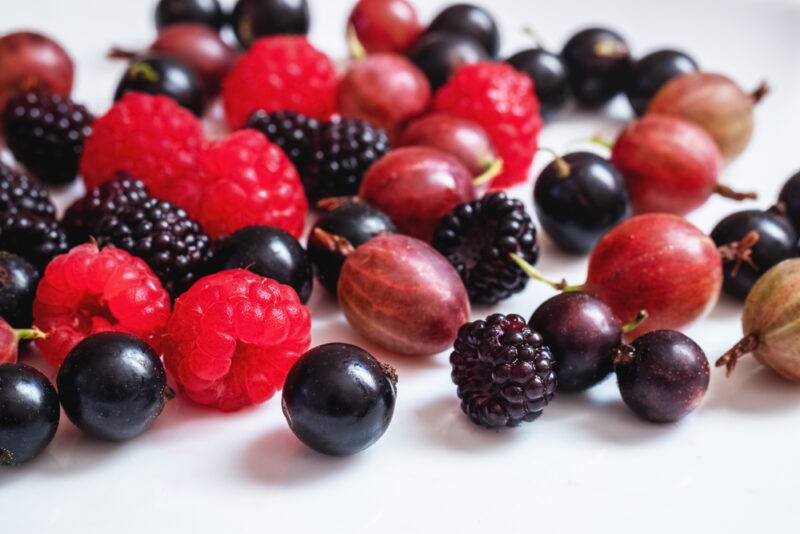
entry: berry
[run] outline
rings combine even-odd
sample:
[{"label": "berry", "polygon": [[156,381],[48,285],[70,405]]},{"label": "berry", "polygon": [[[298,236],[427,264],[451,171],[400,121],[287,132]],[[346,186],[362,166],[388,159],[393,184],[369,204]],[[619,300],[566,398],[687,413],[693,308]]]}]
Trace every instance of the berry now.
[{"label": "berry", "polygon": [[195,73],[185,65],[172,58],[151,55],[138,58],[129,65],[118,84],[113,100],[118,101],[127,93],[134,92],[168,96],[182,106],[198,116],[202,116],[204,107],[204,97],[203,88]]},{"label": "berry", "polygon": [[260,110],[250,116],[246,127],[257,130],[264,134],[270,142],[280,147],[298,170],[305,169],[312,154],[312,148],[318,132],[321,126],[317,120],[298,113],[287,111],[278,111],[270,113]]},{"label": "berry", "polygon": [[303,443],[322,454],[333,455],[348,455],[357,453],[373,445],[386,431],[391,421],[395,406],[397,375],[392,368],[380,363],[369,353],[358,347],[343,343],[329,343],[315,348],[305,353],[292,367],[286,379],[282,396],[282,408],[291,430]]},{"label": "berry", "polygon": [[453,382],[457,385],[457,393],[462,402],[462,409],[474,423],[488,428],[513,427],[536,419],[553,398],[557,384],[552,353],[543,341],[542,336],[528,327],[521,316],[494,314],[485,319],[464,324],[460,329],[450,358]]},{"label": "berry", "polygon": [[106,113],[95,121],[92,135],[87,139],[80,167],[87,189],[92,189],[105,182],[115,179],[120,170],[143,181],[155,197],[175,202],[184,188],[183,184],[188,180],[195,180],[200,171],[200,153],[204,142],[201,125],[195,117],[168,97],[129,92]]},{"label": "berry", "polygon": [[431,32],[423,35],[408,52],[409,58],[426,76],[433,90],[437,90],[442,86],[463,66],[479,63],[489,60],[489,56],[485,49],[480,43],[470,36],[453,34],[445,32]]},{"label": "berry", "polygon": [[260,37],[275,35],[282,35],[295,34],[304,35],[308,32],[310,24],[309,10],[306,0],[238,0],[231,16],[231,23],[237,38],[244,48],[250,48],[254,41]]},{"label": "berry", "polygon": [[489,135],[504,164],[503,173],[491,182],[493,188],[502,188],[526,181],[529,169],[538,146],[537,139],[542,126],[538,104],[530,79],[509,65],[484,63],[464,67],[436,94],[434,107],[437,112],[447,113],[479,123]]},{"label": "berry", "polygon": [[545,231],[562,250],[574,253],[588,253],[606,232],[630,216],[631,210],[630,201],[623,177],[611,162],[597,155],[586,152],[577,152],[558,157],[542,171],[535,183],[533,200],[537,216]]},{"label": "berry", "polygon": [[624,401],[639,417],[652,422],[675,422],[694,410],[702,401],[709,384],[710,373],[709,366],[705,353],[694,341],[679,332],[667,330],[659,330],[641,336],[630,345],[616,350],[614,362],[620,392]]},{"label": "berry", "polygon": [[330,212],[323,214],[317,221],[308,238],[308,254],[315,268],[316,275],[324,287],[332,293],[336,294],[338,281],[345,257],[337,251],[337,242],[331,240],[330,236],[335,236],[345,240],[354,248],[360,246],[378,235],[396,232],[396,228],[386,214],[364,202],[344,202],[333,207]]},{"label": "berry", "polygon": [[529,278],[509,256],[512,252],[523,258],[530,264],[535,264],[539,254],[535,226],[521,201],[509,197],[504,193],[491,193],[478,200],[462,204],[442,219],[433,237],[433,246],[443,254],[459,273],[468,291],[471,302],[475,304],[494,304],[524,289]]},{"label": "berry", "polygon": [[42,181],[54,185],[64,185],[74,180],[77,174],[80,158],[83,152],[84,141],[91,133],[91,126],[94,118],[83,106],[75,103],[65,96],[48,94],[37,91],[30,91],[21,93],[9,101],[3,115],[3,123],[8,145],[17,160]]},{"label": "berry", "polygon": [[430,32],[440,32],[463,36],[471,37],[482,45],[490,57],[497,57],[500,45],[500,36],[496,21],[490,13],[481,7],[470,4],[455,4],[446,8],[437,15],[430,24],[428,30]]},{"label": "berry", "polygon": [[310,318],[308,310],[302,305],[293,289],[244,270],[230,270],[204,277],[178,299],[161,345],[167,368],[191,401],[226,411],[232,411],[268,400],[281,387],[291,366],[308,347],[310,342]]},{"label": "berry", "polygon": [[141,339],[127,334],[115,332],[105,332],[90,336],[78,343],[69,353],[58,372],[57,385],[60,399],[66,415],[74,425],[91,437],[109,441],[125,441],[138,436],[148,429],[163,410],[165,399],[172,397],[172,391],[167,387],[164,367],[156,351]]},{"label": "berry", "polygon": [[58,427],[60,415],[59,399],[55,389],[46,376],[32,367],[22,364],[0,364],[0,436],[0,466],[19,465],[31,460],[43,452],[52,440]]},{"label": "berry", "polygon": [[40,278],[39,272],[28,262],[17,255],[4,251],[0,251],[0,316],[8,322],[13,328],[26,328],[32,324],[32,307],[36,291]]},{"label": "berry", "polygon": [[0,213],[27,213],[45,219],[54,219],[56,212],[55,207],[50,198],[47,190],[37,181],[20,172],[16,171],[0,161]]},{"label": "berry", "polygon": [[160,0],[156,8],[155,15],[156,26],[159,30],[173,24],[190,22],[203,24],[217,30],[221,29],[225,22],[225,15],[218,0]]},{"label": "berry", "polygon": [[365,174],[374,163],[388,153],[390,149],[388,138],[384,130],[371,127],[367,122],[355,119],[342,119],[321,125],[312,145],[308,165],[300,171],[307,198],[313,202],[324,198],[355,195],[358,191]]},{"label": "berry", "polygon": [[[779,197],[779,201],[783,204],[786,212],[786,217],[800,234],[800,172],[798,172],[788,179],[781,190]],[[0,207],[2,204],[2,196],[0,196]]]},{"label": "berry", "polygon": [[630,50],[625,40],[618,34],[610,30],[601,28],[589,28],[576,33],[564,46],[561,55],[567,67],[571,91],[580,105],[589,108],[597,108],[605,104],[624,89],[630,74],[631,63]]},{"label": "berry", "polygon": [[203,171],[200,178],[186,184],[185,190],[187,210],[202,226],[209,236],[216,239],[250,225],[265,225],[280,228],[297,237],[302,234],[307,206],[301,182],[296,170],[284,153],[261,134],[252,130],[243,130],[234,133],[224,139],[210,143],[204,152],[202,161]]},{"label": "berry", "polygon": [[47,338],[37,343],[45,359],[55,366],[60,365],[68,352],[84,338],[95,333],[110,331],[128,333],[149,341],[158,335],[167,323],[170,311],[170,299],[157,278],[143,260],[132,256],[128,252],[111,247],[99,250],[95,244],[84,244],[73,249],[67,254],[59,256],[48,265],[38,287],[33,309],[35,324],[47,334]]},{"label": "berry", "polygon": [[251,49],[241,57],[223,84],[223,98],[229,124],[235,128],[242,126],[253,112],[263,110],[268,112],[279,111],[294,111],[321,120],[327,120],[335,110],[338,79],[335,66],[327,56],[312,46],[306,38],[298,36],[277,36],[263,38],[254,43]]},{"label": "berry", "polygon": [[379,53],[402,53],[412,46],[422,32],[422,27],[413,4],[406,0],[359,0],[351,12],[348,22],[348,36],[351,41],[357,40],[357,44],[350,44],[370,54]]},{"label": "berry", "polygon": [[264,226],[251,226],[242,229],[218,241],[216,245],[213,264],[210,270],[214,272],[232,269],[245,269],[265,278],[269,278],[293,288],[304,305],[311,295],[313,284],[313,267],[308,254],[296,238],[280,229]]},{"label": "berry", "polygon": [[567,68],[561,56],[540,48],[534,48],[521,51],[508,58],[507,62],[521,72],[527,75],[533,82],[535,92],[540,104],[542,116],[547,120],[560,111],[566,103],[570,92],[569,88]]},{"label": "berry", "polygon": [[16,363],[19,357],[19,342],[22,340],[29,340],[42,339],[44,336],[43,332],[35,328],[29,329],[14,329],[4,318],[0,317],[0,364],[9,363]]},{"label": "berry", "polygon": [[626,94],[636,114],[640,116],[644,115],[651,100],[664,85],[672,79],[681,75],[698,71],[699,67],[695,60],[683,52],[666,49],[651,53],[637,60],[632,66],[630,76],[625,89]]}]

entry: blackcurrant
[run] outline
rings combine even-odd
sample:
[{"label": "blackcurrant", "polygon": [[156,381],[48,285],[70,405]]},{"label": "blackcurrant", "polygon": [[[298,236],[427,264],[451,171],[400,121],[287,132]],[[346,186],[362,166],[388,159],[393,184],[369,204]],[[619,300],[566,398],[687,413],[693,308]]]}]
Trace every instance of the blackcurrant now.
[{"label": "blackcurrant", "polygon": [[249,48],[256,39],[265,36],[283,34],[298,34],[303,35],[308,32],[310,24],[309,10],[306,0],[238,0],[231,17],[234,31],[239,41],[245,48]]},{"label": "blackcurrant", "polygon": [[167,387],[164,367],[156,351],[143,341],[131,335],[106,331],[86,338],[70,351],[58,372],[57,383],[61,403],[67,416],[80,430],[95,438],[111,441],[121,441],[131,439],[141,434],[150,427],[163,409],[166,399],[172,396],[172,391]]},{"label": "blackcurrant", "polygon": [[219,30],[225,24],[225,15],[218,0],[161,0],[156,7],[155,18],[157,29],[176,23],[199,23],[207,25]]},{"label": "blackcurrant", "polygon": [[246,269],[261,276],[275,280],[294,288],[303,303],[307,302],[311,294],[313,286],[313,268],[308,253],[294,237],[281,229],[265,226],[251,226],[242,229],[218,241],[213,262],[213,272],[229,269]]},{"label": "blackcurrant", "polygon": [[306,353],[294,364],[285,381],[282,397],[282,408],[291,429],[298,438],[309,447],[321,453],[331,455],[347,455],[356,453],[374,444],[385,432],[391,421],[395,405],[397,377],[393,369],[380,363],[369,353],[358,347],[342,343],[331,343],[314,348]]},{"label": "blackcurrant", "polygon": [[527,75],[533,80],[535,91],[540,103],[541,114],[547,120],[563,108],[569,96],[569,87],[567,69],[560,56],[541,48],[534,48],[521,51],[508,58],[507,62],[521,72]]},{"label": "blackcurrant", "polygon": [[625,89],[628,98],[636,114],[640,116],[644,114],[650,101],[662,86],[673,78],[684,74],[698,71],[698,65],[694,59],[685,53],[675,50],[665,49],[648,54],[633,63],[629,79]]},{"label": "blackcurrant", "polygon": [[727,216],[716,225],[710,236],[719,247],[723,258],[724,291],[734,297],[744,299],[760,276],[776,264],[798,255],[798,235],[793,227],[777,207],[769,210],[746,210],[737,212]]},{"label": "blackcurrant", "polygon": [[0,250],[0,316],[8,322],[13,328],[28,328],[32,323],[32,307],[40,277],[39,272],[29,263],[17,255]]},{"label": "blackcurrant", "polygon": [[0,364],[0,465],[16,465],[24,463],[38,456],[52,440],[58,427],[60,415],[59,399],[54,387],[44,375],[32,367],[22,364]]},{"label": "blackcurrant", "polygon": [[568,69],[569,79],[572,92],[579,104],[588,108],[598,108],[605,104],[624,89],[629,78],[631,63],[630,49],[623,37],[611,30],[600,28],[590,28],[579,32],[569,39],[562,51],[562,57]]},{"label": "blackcurrant", "polygon": [[114,99],[119,100],[128,92],[139,92],[164,95],[173,98],[177,103],[193,112],[196,116],[201,116],[204,108],[204,95],[203,88],[194,72],[183,64],[171,58],[155,56],[146,56],[134,60],[126,70],[117,87]]},{"label": "blackcurrant", "polygon": [[787,180],[780,193],[779,200],[784,206],[788,220],[790,221],[796,230],[800,233],[800,171]]},{"label": "blackcurrant", "polygon": [[480,43],[469,36],[440,32],[431,32],[423,35],[410,50],[408,54],[413,63],[423,72],[429,81],[434,91],[446,83],[452,75],[463,66],[481,62],[489,59],[489,55]]},{"label": "blackcurrant", "polygon": [[478,42],[483,46],[490,57],[497,57],[500,45],[500,36],[497,24],[493,16],[484,8],[470,4],[463,3],[449,6],[437,15],[430,24],[428,30],[430,32],[443,32],[470,37]]},{"label": "blackcurrant", "polygon": [[624,179],[611,162],[595,154],[584,152],[576,152],[557,158],[543,170],[536,182],[534,190],[534,204],[537,215],[545,231],[561,249],[573,253],[588,253],[604,233],[631,215],[631,207]]}]

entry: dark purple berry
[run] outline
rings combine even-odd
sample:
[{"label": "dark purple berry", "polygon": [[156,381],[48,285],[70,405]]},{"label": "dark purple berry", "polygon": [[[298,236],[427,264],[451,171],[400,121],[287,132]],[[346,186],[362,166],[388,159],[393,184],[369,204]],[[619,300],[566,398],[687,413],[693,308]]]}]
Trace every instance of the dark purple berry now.
[{"label": "dark purple berry", "polygon": [[306,0],[238,0],[231,16],[231,23],[238,39],[244,48],[249,48],[256,39],[269,35],[296,34],[303,35],[309,32],[310,21],[309,10]]},{"label": "dark purple berry", "polygon": [[800,232],[800,171],[787,180],[780,193],[779,200],[784,206],[786,212],[786,216],[799,234]]},{"label": "dark purple berry", "polygon": [[430,32],[422,35],[408,53],[410,59],[425,75],[434,91],[443,85],[463,66],[489,60],[489,56],[484,47],[477,41],[469,36],[459,35],[443,32]]},{"label": "dark purple berry", "polygon": [[491,57],[497,57],[500,45],[500,36],[497,24],[493,16],[484,8],[470,4],[463,3],[449,6],[437,15],[430,24],[428,30],[430,32],[440,32],[469,37],[480,43]]},{"label": "dark purple berry", "polygon": [[563,108],[569,96],[569,86],[566,66],[560,56],[540,48],[522,50],[511,57],[506,61],[519,71],[527,75],[534,83],[534,90],[540,104],[541,114],[545,119],[549,119]]},{"label": "dark purple berry", "polygon": [[134,60],[125,71],[117,87],[114,100],[118,102],[127,92],[139,92],[170,97],[182,106],[198,116],[202,116],[204,108],[204,92],[199,80],[194,72],[183,64],[172,58],[157,56],[145,56]]},{"label": "dark purple berry", "polygon": [[629,78],[631,65],[630,49],[625,40],[618,34],[610,30],[601,28],[590,28],[577,33],[565,44],[561,55],[567,67],[571,91],[578,103],[587,108],[597,108],[605,104],[624,89]]},{"label": "dark purple berry", "polygon": [[32,307],[40,277],[39,272],[29,262],[14,254],[4,251],[0,251],[0,317],[9,323],[13,328],[27,328],[31,326],[33,320],[32,315]]},{"label": "dark purple berry", "polygon": [[156,25],[158,29],[177,23],[198,23],[207,25],[218,30],[225,24],[225,15],[218,0],[160,0],[157,6],[155,14]]},{"label": "dark purple berry", "polygon": [[320,127],[319,121],[291,111],[281,111],[269,113],[261,110],[251,114],[247,124],[247,128],[256,129],[262,133],[274,144],[280,147],[298,170],[305,169],[309,163]]},{"label": "dark purple berry", "polygon": [[43,218],[54,219],[56,212],[55,207],[50,198],[47,189],[36,180],[0,162],[0,214],[23,212]]},{"label": "dark purple berry", "polygon": [[640,116],[644,115],[651,100],[656,94],[660,88],[673,78],[685,74],[695,72],[700,68],[693,58],[680,51],[666,49],[650,53],[633,63],[629,79],[625,90],[628,98],[636,114]]}]

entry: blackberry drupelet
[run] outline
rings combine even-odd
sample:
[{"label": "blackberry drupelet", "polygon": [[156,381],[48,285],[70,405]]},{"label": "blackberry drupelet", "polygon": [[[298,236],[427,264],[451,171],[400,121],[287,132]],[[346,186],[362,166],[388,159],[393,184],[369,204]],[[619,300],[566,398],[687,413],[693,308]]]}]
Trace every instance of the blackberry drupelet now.
[{"label": "blackberry drupelet", "polygon": [[328,197],[356,195],[364,175],[373,164],[389,152],[390,146],[387,134],[383,129],[373,127],[364,121],[356,119],[343,119],[327,123],[321,126],[312,149],[308,165],[300,171],[307,197],[313,202]]},{"label": "blackberry drupelet", "polygon": [[20,172],[16,171],[10,167],[0,162],[0,213],[15,212],[25,212],[39,217],[53,219],[56,212],[55,207],[49,197],[47,190],[37,181]]},{"label": "blackberry drupelet", "polygon": [[457,393],[462,402],[462,410],[477,424],[487,428],[514,427],[523,422],[530,422],[538,418],[544,408],[553,398],[557,383],[553,357],[540,334],[530,329],[523,317],[514,314],[510,315],[494,314],[485,319],[462,325],[450,357],[452,368],[452,378],[457,387]]},{"label": "blackberry drupelet", "polygon": [[292,111],[281,111],[270,113],[260,110],[252,114],[249,119],[246,127],[260,131],[274,144],[280,147],[292,162],[299,172],[306,166],[311,155],[314,142],[320,128],[320,124],[317,120]]},{"label": "blackberry drupelet", "polygon": [[458,271],[468,291],[472,303],[479,304],[494,304],[524,289],[529,279],[510,257],[513,252],[532,264],[537,261],[539,253],[535,226],[520,200],[508,197],[505,193],[491,193],[478,200],[460,205],[442,219],[432,241],[433,246],[443,254]]},{"label": "blackberry drupelet", "polygon": [[3,115],[3,122],[8,146],[17,160],[21,163],[34,175],[46,183],[53,185],[64,185],[74,180],[77,175],[79,162],[83,151],[85,137],[89,137],[94,117],[85,107],[72,101],[69,97],[36,91],[28,91],[19,94],[8,103]]}]

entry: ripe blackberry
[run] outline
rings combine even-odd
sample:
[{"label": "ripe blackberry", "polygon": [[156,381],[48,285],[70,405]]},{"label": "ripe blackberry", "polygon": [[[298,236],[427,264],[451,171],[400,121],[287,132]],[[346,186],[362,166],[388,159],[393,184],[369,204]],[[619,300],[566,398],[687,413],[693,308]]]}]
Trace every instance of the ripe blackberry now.
[{"label": "ripe blackberry", "polygon": [[520,200],[508,197],[504,192],[489,194],[478,200],[462,204],[442,219],[432,241],[433,246],[443,254],[457,270],[465,284],[472,302],[478,304],[494,304],[524,289],[529,278],[510,257],[513,252],[532,264],[537,261],[539,252],[535,226]]},{"label": "ripe blackberry", "polygon": [[530,329],[523,317],[514,314],[510,315],[494,314],[485,319],[462,325],[450,357],[453,381],[458,386],[457,393],[462,402],[462,409],[475,423],[487,428],[514,427],[524,421],[530,422],[538,418],[544,408],[553,398],[557,383],[553,357],[540,334]]},{"label": "ripe blackberry", "polygon": [[47,190],[37,181],[23,174],[0,162],[0,213],[17,212],[24,212],[44,218],[54,218],[56,212],[55,207],[49,197]]},{"label": "ripe blackberry", "polygon": [[185,211],[168,202],[153,198],[149,198],[139,205],[131,204],[114,213],[108,213],[97,222],[94,235],[99,246],[114,245],[144,260],[150,267],[174,299],[190,287],[202,275],[202,271],[211,254],[211,240],[194,220],[190,219]]},{"label": "ripe blackberry", "polygon": [[8,146],[17,160],[21,163],[33,174],[46,183],[54,185],[64,185],[75,179],[83,150],[85,138],[89,136],[94,118],[85,107],[72,101],[69,97],[35,91],[26,91],[10,100],[3,114],[3,122]]},{"label": "ripe blackberry", "polygon": [[303,169],[307,163],[320,125],[317,120],[292,111],[279,111],[271,113],[260,110],[250,116],[246,127],[260,131],[274,144],[280,147],[298,170]]},{"label": "ripe blackberry", "polygon": [[313,202],[328,197],[356,195],[364,175],[372,164],[388,153],[390,149],[388,137],[383,129],[373,127],[367,122],[356,119],[343,119],[323,124],[320,128],[319,133],[315,140],[307,167],[300,170],[307,197]]}]

